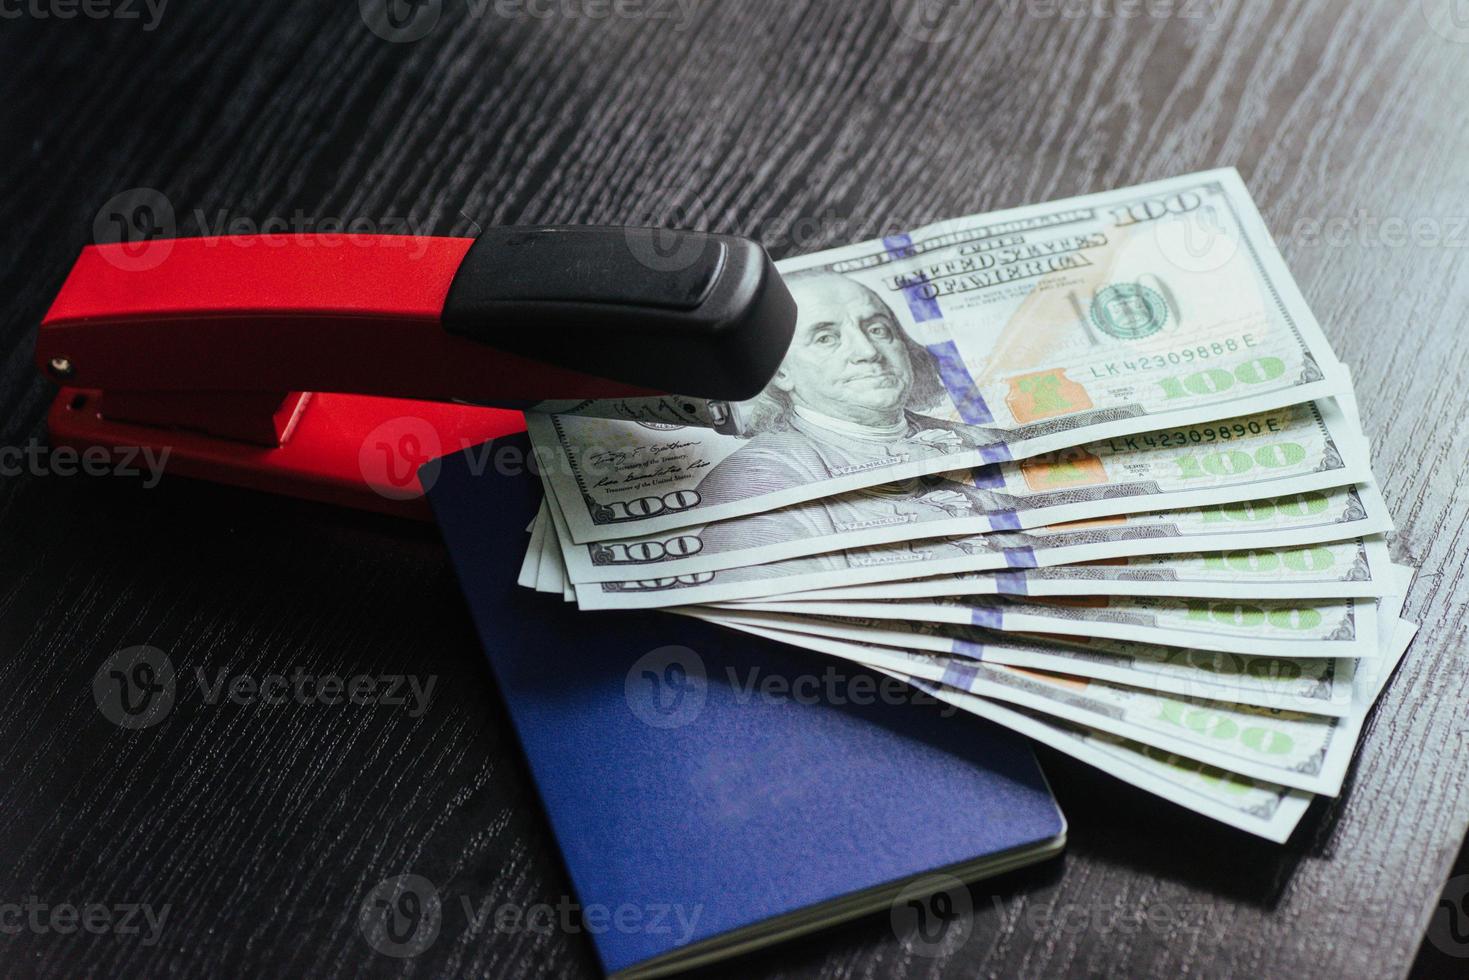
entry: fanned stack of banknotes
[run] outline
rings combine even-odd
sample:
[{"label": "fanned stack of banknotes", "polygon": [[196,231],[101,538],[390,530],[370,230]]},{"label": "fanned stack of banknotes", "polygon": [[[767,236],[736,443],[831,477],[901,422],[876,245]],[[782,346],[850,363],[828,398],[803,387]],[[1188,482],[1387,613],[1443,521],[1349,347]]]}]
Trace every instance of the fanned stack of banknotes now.
[{"label": "fanned stack of banknotes", "polygon": [[1006,726],[1180,805],[1277,842],[1287,839],[1314,794],[1337,795],[1368,712],[1416,631],[1399,616],[1411,571],[1390,561],[1383,535],[1393,526],[1375,482],[1349,379],[1288,271],[1238,173],[1225,169],[1038,206],[968,217],[780,263],[800,313],[792,346],[769,386],[751,402],[724,403],[672,397],[545,405],[528,420],[545,490],[520,582],[594,610],[659,608],[816,651],[904,679],[950,705]]}]

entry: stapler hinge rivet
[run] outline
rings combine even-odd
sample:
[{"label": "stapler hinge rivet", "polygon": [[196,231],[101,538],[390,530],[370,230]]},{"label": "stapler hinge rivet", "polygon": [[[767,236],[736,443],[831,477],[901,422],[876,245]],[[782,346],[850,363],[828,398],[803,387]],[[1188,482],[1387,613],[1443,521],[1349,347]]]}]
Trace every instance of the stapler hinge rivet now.
[{"label": "stapler hinge rivet", "polygon": [[71,377],[75,372],[75,368],[71,360],[66,357],[53,357],[49,363],[49,369],[54,376],[61,378],[66,378]]}]

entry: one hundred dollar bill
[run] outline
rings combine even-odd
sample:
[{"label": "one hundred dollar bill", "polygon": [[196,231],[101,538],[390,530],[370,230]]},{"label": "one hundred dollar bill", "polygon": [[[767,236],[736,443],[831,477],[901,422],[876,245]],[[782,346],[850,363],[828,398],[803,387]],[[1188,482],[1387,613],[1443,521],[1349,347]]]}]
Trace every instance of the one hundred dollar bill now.
[{"label": "one hundred dollar bill", "polygon": [[815,616],[837,617],[856,625],[892,620],[970,625],[995,630],[1085,636],[1262,656],[1371,658],[1378,655],[1377,601],[1349,598],[1325,600],[1238,600],[1170,597],[1092,596],[1025,601],[1007,597],[966,599],[818,602],[755,602],[714,607],[737,612],[761,625],[800,631],[802,621]]},{"label": "one hundred dollar bill", "polygon": [[984,699],[952,688],[941,688],[936,697],[950,705],[995,722],[1090,765],[1147,792],[1215,820],[1278,843],[1286,842],[1306,811],[1314,794],[1262,780],[1257,780],[1174,753],[1013,705]]},{"label": "one hundred dollar bill", "polygon": [[[1246,417],[1104,440],[1023,460],[876,486],[764,512],[636,538],[578,544],[558,533],[568,577],[576,584],[681,575],[760,564],[807,555],[919,539],[1025,529],[1127,513],[1238,502],[1352,484],[1372,478],[1366,444],[1333,402],[1289,406]],[[561,512],[558,527],[567,527],[555,480],[548,481],[548,495]]]},{"label": "one hundred dollar bill", "polygon": [[[1410,625],[1401,646],[1393,642],[1402,603],[1400,596],[1387,602],[1379,642],[1382,658],[1365,663],[1356,676],[1353,711],[1347,717],[1335,718],[1242,706],[1225,702],[1175,697],[1089,680],[1081,680],[1007,667],[995,667],[987,679],[969,684],[970,693],[991,693],[1004,700],[1249,777],[1324,795],[1336,795],[1340,790],[1380,674],[1391,673],[1413,633]],[[973,689],[982,682],[984,692]]]},{"label": "one hundred dollar bill", "polygon": [[779,265],[799,308],[795,336],[780,368],[761,396],[726,407],[738,436],[675,422],[640,422],[530,413],[529,429],[576,543],[627,538],[736,517],[884,483],[1029,457],[1101,439],[1245,415],[1332,396],[1347,383],[1235,170],[1207,172],[1122,190],[943,222],[901,235],[788,260]]},{"label": "one hundred dollar bill", "polygon": [[1193,596],[1250,599],[1288,596],[1292,598],[1379,597],[1391,592],[1390,559],[1384,539],[1380,536],[1290,547],[1272,547],[1190,554],[1125,556],[1082,564],[1013,569],[1002,572],[979,572],[813,591],[782,596],[783,601],[882,600],[991,595],[1067,596],[1095,594]]},{"label": "one hundred dollar bill", "polygon": [[[1277,842],[1285,842],[1298,823],[1312,797],[1307,793],[1262,780],[1256,780],[1180,755],[1041,713],[980,698],[959,690],[940,686],[932,688],[944,702],[997,722],[1153,794],[1221,822]],[[1416,633],[1417,625],[1399,620],[1394,624],[1387,661],[1370,686],[1370,702],[1377,701]]]},{"label": "one hundred dollar bill", "polygon": [[[1224,701],[1272,709],[1337,716],[1350,714],[1356,661],[1349,658],[1292,658],[1245,655],[1097,638],[1011,634],[969,626],[899,621],[872,621],[861,624],[835,617],[802,617],[782,627],[784,641],[800,647],[803,635],[858,643],[866,652],[864,662],[935,682],[951,684],[950,677],[962,677],[977,663],[1011,666],[1099,680],[1184,697]],[[682,613],[734,628],[746,625],[773,628],[774,621],[734,610],[695,608]]]},{"label": "one hundred dollar bill", "polygon": [[[717,571],[587,584],[576,591],[582,609],[649,608],[772,597],[923,577],[1071,564],[1131,556],[1243,550],[1275,546],[1283,547],[1347,539],[1389,531],[1393,525],[1380,494],[1372,484],[1239,503],[1135,514],[1028,530],[903,542]],[[547,552],[557,550],[558,534],[546,535]],[[551,519],[560,520],[554,506],[550,508]]]},{"label": "one hundred dollar bill", "polygon": [[[1338,792],[1364,718],[1373,680],[1385,665],[1370,660],[1357,673],[1352,712],[1344,718],[1252,707],[1235,703],[1177,696],[1090,679],[980,662],[950,673],[937,688],[949,688],[1028,708],[1249,777],[1310,792],[1332,795]],[[812,649],[823,643],[830,654],[864,662],[869,646],[807,635],[798,644]],[[1388,630],[1396,623],[1401,596],[1385,600]],[[1387,656],[1391,637],[1378,636],[1378,623],[1373,623],[1372,645]]]}]

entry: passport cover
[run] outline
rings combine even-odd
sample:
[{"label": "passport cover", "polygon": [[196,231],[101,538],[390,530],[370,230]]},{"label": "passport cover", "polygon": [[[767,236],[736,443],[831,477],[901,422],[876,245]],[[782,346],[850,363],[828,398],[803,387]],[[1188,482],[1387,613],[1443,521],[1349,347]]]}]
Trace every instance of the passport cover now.
[{"label": "passport cover", "polygon": [[[944,712],[941,706],[865,697],[857,675],[871,676],[874,690],[884,679],[859,667],[681,616],[649,611],[583,613],[560,597],[537,593],[515,584],[542,489],[534,475],[499,476],[486,463],[500,447],[515,446],[524,460],[529,440],[519,434],[442,460],[428,495],[582,909],[631,909],[620,928],[613,918],[589,932],[607,973],[649,977],[726,956],[886,906],[902,885],[933,871],[971,880],[1045,858],[1062,847],[1066,825],[1029,747],[1021,738],[974,717]],[[821,681],[831,670],[846,680],[826,696]]]}]

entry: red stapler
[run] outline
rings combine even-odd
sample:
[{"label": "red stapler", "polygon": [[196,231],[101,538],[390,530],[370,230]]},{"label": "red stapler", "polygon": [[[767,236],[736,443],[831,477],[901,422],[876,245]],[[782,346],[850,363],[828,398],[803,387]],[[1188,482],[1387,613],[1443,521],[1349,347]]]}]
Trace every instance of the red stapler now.
[{"label": "red stapler", "polygon": [[225,236],[88,246],[77,260],[39,329],[36,354],[41,370],[63,385],[47,418],[55,445],[166,449],[168,472],[379,511],[427,516],[416,474],[418,463],[524,428],[520,409],[544,400],[617,398],[672,393],[699,399],[742,400],[759,393],[783,358],[795,325],[795,305],[763,247],[745,238],[651,229],[542,227],[489,229],[474,239],[401,236]]}]

